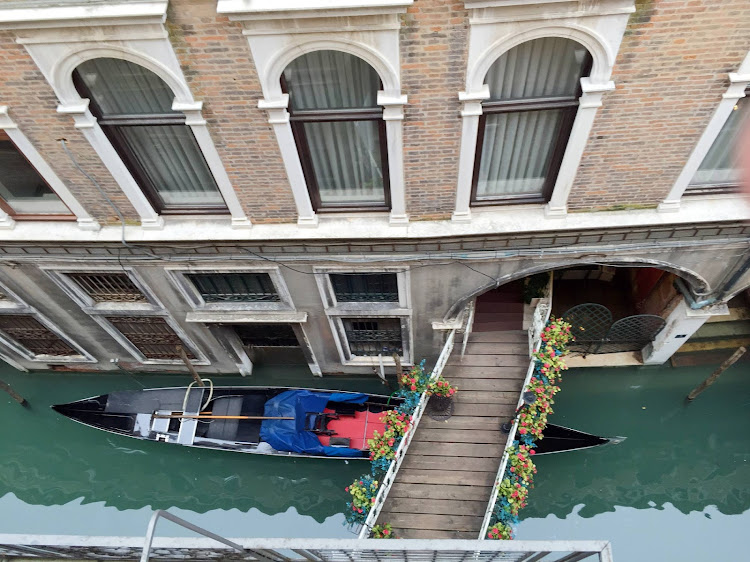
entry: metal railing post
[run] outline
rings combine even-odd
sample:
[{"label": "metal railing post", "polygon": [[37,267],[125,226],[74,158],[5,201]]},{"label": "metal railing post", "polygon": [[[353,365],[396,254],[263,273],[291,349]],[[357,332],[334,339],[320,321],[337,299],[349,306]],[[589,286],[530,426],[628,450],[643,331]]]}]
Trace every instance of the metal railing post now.
[{"label": "metal railing post", "polygon": [[216,534],[206,530],[163,510],[156,510],[152,516],[148,526],[140,562],[148,562],[150,555],[153,540],[157,522],[160,516],[194,532],[213,539],[234,549],[242,553],[246,552],[243,547]]}]

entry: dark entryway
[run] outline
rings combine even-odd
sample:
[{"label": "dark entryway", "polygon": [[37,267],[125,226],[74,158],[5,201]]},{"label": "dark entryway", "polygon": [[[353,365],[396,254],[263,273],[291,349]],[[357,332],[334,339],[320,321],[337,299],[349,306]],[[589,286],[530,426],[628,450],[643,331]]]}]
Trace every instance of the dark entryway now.
[{"label": "dark entryway", "polygon": [[522,281],[515,281],[486,292],[476,298],[474,321],[472,331],[479,332],[512,331],[523,329],[523,323],[524,303],[522,293]]}]

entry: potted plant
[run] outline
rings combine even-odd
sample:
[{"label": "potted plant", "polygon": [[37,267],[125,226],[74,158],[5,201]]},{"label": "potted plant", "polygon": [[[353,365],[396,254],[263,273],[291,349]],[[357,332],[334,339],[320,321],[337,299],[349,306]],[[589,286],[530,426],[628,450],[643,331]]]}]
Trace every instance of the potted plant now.
[{"label": "potted plant", "polygon": [[450,411],[454,395],[458,390],[457,386],[453,386],[441,375],[438,379],[429,382],[426,389],[427,394],[430,396],[430,405],[434,414],[442,413],[446,413],[450,414]]}]

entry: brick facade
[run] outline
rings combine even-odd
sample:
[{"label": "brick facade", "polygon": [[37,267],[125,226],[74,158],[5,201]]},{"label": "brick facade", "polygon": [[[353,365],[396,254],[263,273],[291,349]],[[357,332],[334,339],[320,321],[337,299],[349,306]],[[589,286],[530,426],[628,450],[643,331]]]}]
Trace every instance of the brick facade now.
[{"label": "brick facade", "polygon": [[617,90],[605,96],[593,127],[569,201],[570,210],[588,210],[634,205],[655,206],[665,198],[706,126],[729,84],[726,73],[735,72],[750,48],[750,4],[745,0],[644,0],[637,2],[637,12],[632,15],[617,60],[613,76]]},{"label": "brick facade", "polygon": [[89,143],[75,127],[71,116],[56,113],[58,99],[32,59],[24,48],[15,42],[16,33],[0,30],[0,105],[8,105],[10,116],[85,209],[97,220],[102,223],[119,222],[118,216],[87,178],[75,168],[63,150],[58,139],[64,138],[81,167],[96,180],[128,220],[138,221],[138,216],[125,195],[116,183]]}]

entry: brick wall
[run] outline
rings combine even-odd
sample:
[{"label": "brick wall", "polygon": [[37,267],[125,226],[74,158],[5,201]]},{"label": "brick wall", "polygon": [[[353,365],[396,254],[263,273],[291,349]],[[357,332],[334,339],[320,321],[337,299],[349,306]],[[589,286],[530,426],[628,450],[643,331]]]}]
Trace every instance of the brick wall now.
[{"label": "brick wall", "polygon": [[119,222],[116,213],[101,196],[94,186],[73,165],[63,150],[58,139],[65,138],[71,151],[85,171],[95,178],[124,214],[127,220],[138,220],[138,216],[89,143],[75,127],[71,116],[57,114],[58,101],[53,91],[25,49],[15,42],[15,36],[12,32],[0,31],[0,104],[9,106],[9,115],[86,210],[100,222]]},{"label": "brick wall", "polygon": [[606,95],[596,118],[569,201],[570,210],[590,210],[623,205],[655,205],[664,199],[683,167],[729,84],[727,74],[736,70],[750,48],[750,3],[746,0],[647,0],[638,2],[638,11],[631,16],[613,73],[616,90]]},{"label": "brick wall", "polygon": [[242,34],[241,25],[216,14],[216,0],[170,0],[167,22],[171,42],[179,59],[194,98],[204,102],[203,114],[208,123],[209,130],[235,190],[247,214],[254,223],[285,222],[296,222],[297,214],[288,180],[283,165],[275,135],[267,121],[266,113],[258,109],[257,103],[263,96],[247,40]]},{"label": "brick wall", "polygon": [[463,4],[454,0],[416,0],[403,17],[400,43],[403,92],[408,95],[409,104],[406,108],[404,126],[404,157],[407,211],[412,220],[448,218],[454,209],[461,130],[460,108],[457,93],[465,89],[468,34],[468,19]]}]

